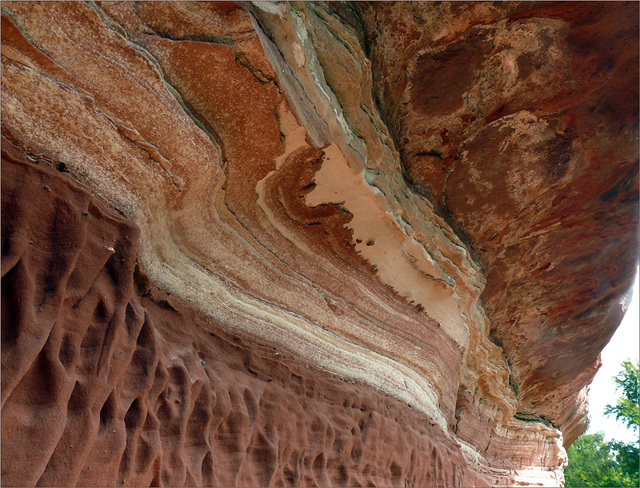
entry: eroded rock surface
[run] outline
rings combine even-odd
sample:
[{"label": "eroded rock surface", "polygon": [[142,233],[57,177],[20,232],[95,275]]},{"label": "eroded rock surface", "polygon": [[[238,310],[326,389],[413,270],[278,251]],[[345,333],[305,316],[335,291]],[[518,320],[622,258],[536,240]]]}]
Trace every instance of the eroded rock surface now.
[{"label": "eroded rock surface", "polygon": [[2,478],[6,485],[370,485],[471,486],[562,483],[566,448],[587,427],[586,389],[598,367],[598,355],[620,322],[638,254],[638,3],[544,3],[322,3],[126,2],[67,3],[2,2]]},{"label": "eroded rock surface", "polygon": [[437,425],[412,408],[365,385],[353,383],[314,369],[313,364],[245,336],[231,335],[179,299],[158,291],[136,266],[138,227],[97,203],[83,187],[43,164],[35,165],[5,141],[2,163],[3,233],[3,322],[15,325],[4,335],[3,371],[2,464],[4,485],[156,486],[377,485],[395,484],[465,486],[483,482],[467,465],[458,447]]},{"label": "eroded rock surface", "polygon": [[[636,22],[622,20],[636,17],[638,4],[469,4],[432,6],[421,4],[386,4],[365,9],[377,85],[384,111],[397,136],[407,181],[423,191],[470,242],[487,275],[487,286],[481,295],[491,320],[490,334],[509,358],[515,384],[519,387],[518,410],[538,414],[561,426],[568,446],[583,430],[582,413],[566,396],[575,395],[592,376],[597,355],[610,338],[624,311],[620,302],[634,277],[637,258],[638,138],[638,30]],[[409,28],[401,34],[381,26],[391,26],[401,18]]]}]

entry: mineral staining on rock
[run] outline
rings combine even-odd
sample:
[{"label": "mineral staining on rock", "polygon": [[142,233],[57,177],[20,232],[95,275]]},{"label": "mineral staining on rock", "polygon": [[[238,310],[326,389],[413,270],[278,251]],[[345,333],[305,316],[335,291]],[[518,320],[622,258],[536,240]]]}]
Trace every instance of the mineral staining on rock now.
[{"label": "mineral staining on rock", "polygon": [[[591,4],[519,5],[506,3],[421,6],[398,8],[369,9],[365,16],[368,33],[379,33],[370,49],[385,114],[397,134],[408,180],[431,196],[437,206],[472,244],[488,280],[481,297],[491,319],[491,337],[503,348],[511,365],[514,382],[519,386],[518,410],[536,413],[561,426],[568,444],[584,430],[584,412],[575,407],[581,402],[563,400],[576,395],[594,374],[598,353],[611,336],[622,315],[637,256],[638,142],[637,23],[623,20],[636,14],[637,4]],[[411,39],[374,25],[391,25],[399,18],[406,20]],[[436,90],[446,84],[459,91],[450,99],[451,90]],[[446,32],[430,27],[436,23],[451,26]]]},{"label": "mineral staining on rock", "polygon": [[2,256],[2,474],[8,484],[229,485],[561,485],[566,447],[587,427],[586,389],[598,366],[598,356],[620,320],[638,251],[638,47],[637,4],[386,3],[364,4],[322,3],[122,2],[60,3],[4,2],[2,8]]}]

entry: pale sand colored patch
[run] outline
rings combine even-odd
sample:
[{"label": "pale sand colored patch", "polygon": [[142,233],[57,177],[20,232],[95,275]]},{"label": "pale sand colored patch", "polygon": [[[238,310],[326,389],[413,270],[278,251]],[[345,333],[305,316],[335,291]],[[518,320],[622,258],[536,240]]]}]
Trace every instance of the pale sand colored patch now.
[{"label": "pale sand colored patch", "polygon": [[[276,170],[280,169],[288,157],[296,150],[307,145],[306,141],[307,135],[307,131],[304,126],[299,124],[295,116],[284,100],[278,105],[277,118],[278,127],[280,131],[285,137],[285,146],[283,154],[275,159]],[[263,179],[268,179],[268,176]]]},{"label": "pale sand colored patch", "polygon": [[356,174],[349,166],[347,161],[337,145],[333,144],[324,150],[325,156],[322,167],[315,175],[314,181],[317,186],[306,197],[306,205],[313,206],[330,203],[342,205],[353,217],[349,224],[353,232],[357,252],[365,259],[375,266],[379,278],[403,296],[415,303],[423,306],[427,314],[441,324],[446,333],[461,346],[466,349],[469,343],[469,331],[461,314],[454,296],[454,291],[445,284],[442,277],[418,242],[407,236],[392,215],[384,211],[378,202],[374,193],[364,178],[364,173]]}]

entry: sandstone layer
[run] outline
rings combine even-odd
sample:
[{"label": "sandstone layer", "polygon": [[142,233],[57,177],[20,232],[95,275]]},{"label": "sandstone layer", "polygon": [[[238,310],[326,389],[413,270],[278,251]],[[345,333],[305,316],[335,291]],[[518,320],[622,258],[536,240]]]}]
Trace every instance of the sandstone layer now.
[{"label": "sandstone layer", "polygon": [[587,426],[586,390],[599,365],[599,355],[624,314],[638,253],[638,3],[425,3],[2,2],[2,476],[4,485],[226,485],[418,486],[561,485],[567,448]]},{"label": "sandstone layer", "polygon": [[409,483],[413,485],[469,486],[483,482],[468,467],[456,444],[433,422],[405,404],[361,384],[356,384],[313,369],[313,364],[242,335],[232,335],[177,298],[158,291],[136,265],[139,228],[95,201],[85,188],[43,164],[35,165],[3,140],[2,179],[3,217],[3,322],[16,324],[3,338],[7,352],[3,352],[2,468],[4,485],[97,486],[226,486],[309,485],[366,486]]}]

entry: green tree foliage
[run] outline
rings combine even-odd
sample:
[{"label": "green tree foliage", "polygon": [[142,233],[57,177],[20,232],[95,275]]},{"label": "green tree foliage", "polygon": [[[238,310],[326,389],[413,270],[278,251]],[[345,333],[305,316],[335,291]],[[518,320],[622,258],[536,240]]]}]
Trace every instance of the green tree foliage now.
[{"label": "green tree foliage", "polygon": [[616,389],[622,389],[624,395],[618,399],[616,405],[607,405],[605,408],[605,415],[611,415],[615,414],[616,420],[620,420],[637,433],[640,421],[639,400],[639,386],[638,382],[639,366],[633,364],[630,360],[625,360],[622,364],[623,369],[614,379],[617,385]]},{"label": "green tree foliage", "polygon": [[624,471],[616,459],[616,453],[610,444],[604,441],[604,435],[600,431],[593,434],[586,434],[577,439],[568,451],[569,464],[565,471],[565,487],[627,487],[638,486]]},{"label": "green tree foliage", "polygon": [[640,486],[639,472],[640,458],[640,451],[637,442],[636,444],[613,441],[610,444],[612,448],[616,453],[616,461],[619,465],[623,473],[629,477],[629,484],[624,484],[620,486],[629,486],[636,487]]},{"label": "green tree foliage", "polygon": [[[565,473],[565,483],[567,487],[611,487],[615,486],[630,487],[639,487],[639,467],[640,461],[639,442],[629,443],[624,443],[616,441],[605,442],[603,433],[598,432],[581,436],[568,450],[569,463]],[[621,389],[623,393],[615,405],[607,405],[604,412],[608,415],[615,415],[617,420],[624,422],[627,427],[637,433],[639,424],[638,385],[638,366],[627,360],[622,363],[622,370],[614,379],[617,385],[617,389]]]}]

